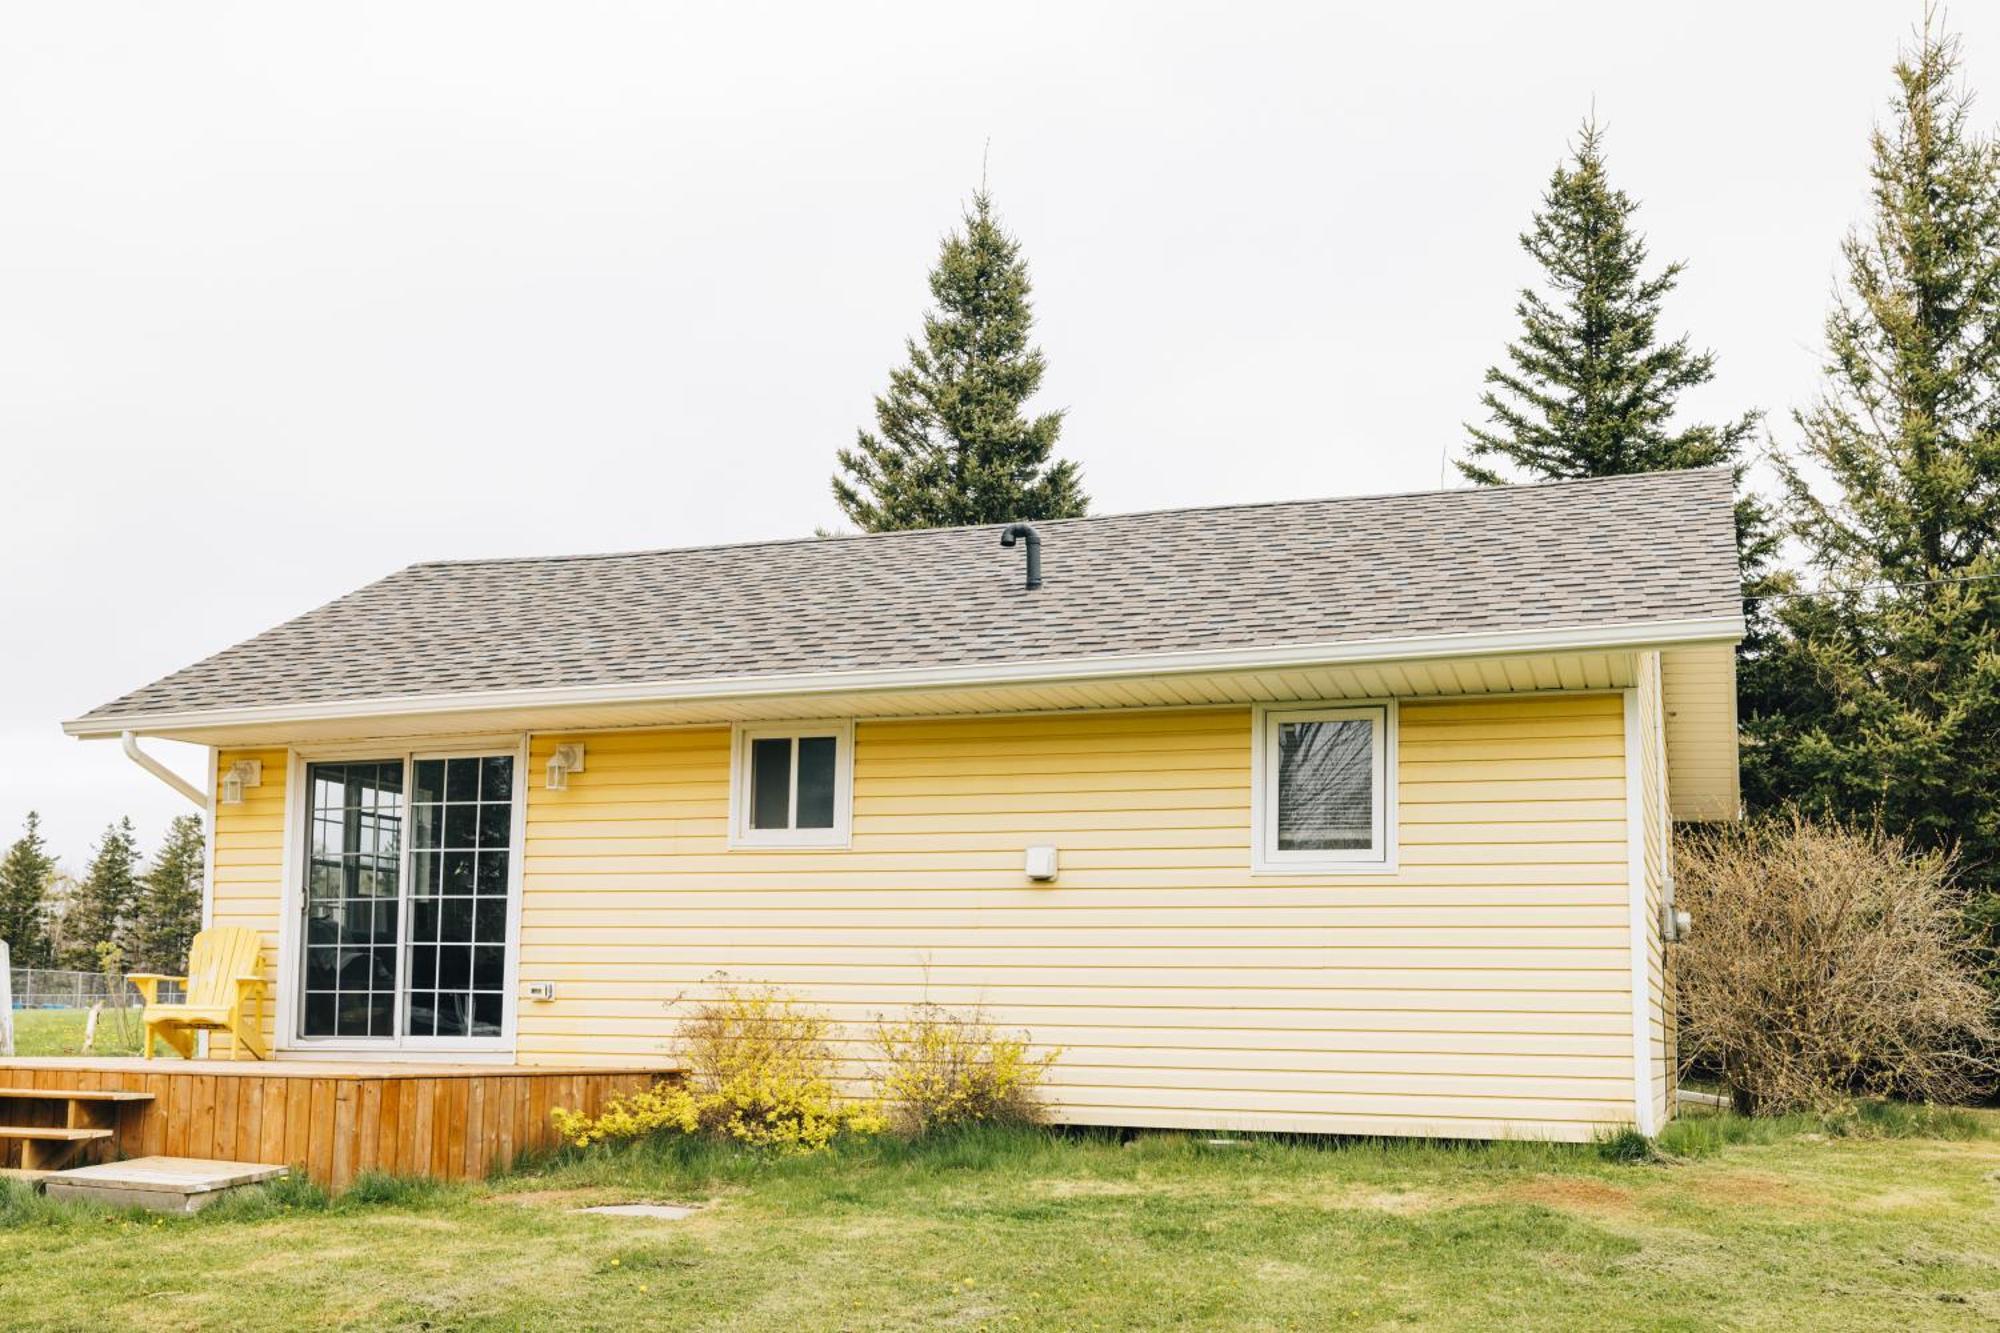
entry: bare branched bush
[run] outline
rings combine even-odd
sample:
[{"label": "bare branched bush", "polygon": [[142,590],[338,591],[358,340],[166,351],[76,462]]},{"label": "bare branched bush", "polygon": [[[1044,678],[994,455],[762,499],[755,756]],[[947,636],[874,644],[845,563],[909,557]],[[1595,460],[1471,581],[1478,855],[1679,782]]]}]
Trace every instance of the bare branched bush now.
[{"label": "bare branched bush", "polygon": [[885,1060],[879,1086],[886,1108],[899,1131],[914,1135],[945,1127],[969,1124],[1036,1124],[1046,1115],[1037,1093],[1045,1074],[1060,1054],[1059,1050],[1031,1056],[1025,1036],[1005,1036],[986,1023],[979,1012],[961,1013],[931,1003],[914,1005],[908,1018],[901,1022],[879,1021],[876,1042]]},{"label": "bare branched bush", "polygon": [[1990,995],[1979,983],[1948,856],[1911,851],[1891,835],[1813,822],[1793,812],[1676,840],[1677,896],[1695,922],[1690,938],[1676,946],[1674,965],[1680,1018],[1680,1056],[1685,1069],[1719,1074],[1740,1110],[1758,1114],[1832,1110],[1859,1096],[1894,1096],[1954,1104],[1975,1097],[1994,1070],[1989,1055],[1999,1037]]}]

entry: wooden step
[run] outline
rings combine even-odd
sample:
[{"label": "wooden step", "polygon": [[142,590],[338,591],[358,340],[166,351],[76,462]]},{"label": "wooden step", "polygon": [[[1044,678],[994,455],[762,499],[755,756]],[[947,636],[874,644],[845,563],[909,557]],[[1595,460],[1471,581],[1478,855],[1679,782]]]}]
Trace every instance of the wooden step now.
[{"label": "wooden step", "polygon": [[111,1139],[115,1133],[113,1129],[89,1127],[22,1126],[0,1125],[0,1141],[18,1141],[22,1144],[19,1165],[21,1170],[31,1172],[51,1170],[64,1165],[83,1143]]},{"label": "wooden step", "polygon": [[123,1103],[152,1101],[155,1094],[139,1091],[0,1088],[0,1100],[38,1100],[106,1102]]}]

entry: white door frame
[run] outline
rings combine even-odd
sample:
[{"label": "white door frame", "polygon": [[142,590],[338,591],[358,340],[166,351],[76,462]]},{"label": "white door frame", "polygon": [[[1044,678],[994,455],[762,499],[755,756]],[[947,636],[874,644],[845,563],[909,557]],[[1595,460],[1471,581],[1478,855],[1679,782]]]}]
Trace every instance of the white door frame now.
[{"label": "white door frame", "polygon": [[[338,1054],[344,1059],[465,1058],[468,1062],[513,1064],[517,1048],[518,982],[530,737],[525,733],[299,747],[287,749],[279,941],[279,969],[274,1050],[295,1054]],[[306,847],[309,794],[305,780],[308,763],[400,759],[405,765],[405,809],[407,813],[411,767],[418,758],[486,756],[505,753],[515,758],[509,866],[508,907],[501,1035],[497,1037],[304,1037],[300,1035],[304,943],[301,937],[305,900]],[[410,843],[406,835],[400,845],[398,933],[397,1028],[402,1029],[407,1001]]]}]

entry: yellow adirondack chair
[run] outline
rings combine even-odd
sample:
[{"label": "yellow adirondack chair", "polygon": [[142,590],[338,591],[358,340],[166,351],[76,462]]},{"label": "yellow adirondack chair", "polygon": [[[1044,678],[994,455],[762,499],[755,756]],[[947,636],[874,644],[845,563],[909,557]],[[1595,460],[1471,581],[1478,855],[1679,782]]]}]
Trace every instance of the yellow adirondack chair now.
[{"label": "yellow adirondack chair", "polygon": [[[246,1048],[255,1059],[267,1058],[261,1040],[265,982],[260,970],[261,938],[255,930],[241,927],[205,929],[195,937],[190,952],[188,973],[184,978],[157,974],[127,974],[143,995],[144,1056],[153,1059],[156,1035],[184,1058],[195,1057],[194,1033],[205,1031],[228,1031],[232,1037],[231,1059],[239,1059]],[[182,984],[186,993],[182,1003],[162,1003],[157,998],[158,986],[167,980]]]}]

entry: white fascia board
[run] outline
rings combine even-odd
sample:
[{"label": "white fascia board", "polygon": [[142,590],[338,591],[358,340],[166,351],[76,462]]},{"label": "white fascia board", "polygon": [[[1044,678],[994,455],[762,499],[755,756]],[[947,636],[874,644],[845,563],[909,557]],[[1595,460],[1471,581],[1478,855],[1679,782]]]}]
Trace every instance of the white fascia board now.
[{"label": "white fascia board", "polygon": [[1280,670],[1320,666],[1533,652],[1625,650],[1700,642],[1737,642],[1745,633],[1740,615],[1713,619],[1236,648],[916,668],[795,673],[656,682],[476,691],[79,718],[62,723],[65,734],[84,739],[115,737],[126,731],[160,735],[186,728],[209,728],[628,703],[661,703],[1007,684],[1052,684],[1124,677],[1238,670]]}]

